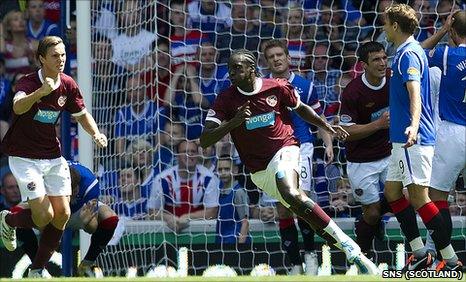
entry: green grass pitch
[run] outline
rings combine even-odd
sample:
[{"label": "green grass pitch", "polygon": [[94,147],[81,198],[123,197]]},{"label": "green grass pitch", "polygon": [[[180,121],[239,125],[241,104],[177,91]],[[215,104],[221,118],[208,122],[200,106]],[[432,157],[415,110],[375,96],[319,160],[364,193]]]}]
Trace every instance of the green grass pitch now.
[{"label": "green grass pitch", "polygon": [[[166,281],[180,282],[184,281],[191,282],[201,281],[205,282],[216,281],[224,282],[247,281],[262,281],[266,282],[268,281],[272,282],[277,281],[283,282],[306,281],[332,281],[336,282],[363,281],[407,281],[404,279],[384,279],[379,276],[347,276],[343,275],[323,276],[291,276],[277,275],[279,276],[263,277],[240,276],[236,277],[214,278],[209,278],[198,276],[192,276],[181,278],[144,278],[144,277],[129,279],[122,277],[110,277],[101,279],[89,278],[64,278],[66,277],[56,278],[47,281],[81,282],[99,281],[104,282],[116,281],[120,282],[127,281],[145,281],[149,282]],[[411,279],[410,281],[456,281],[451,279]],[[5,279],[0,279],[0,281],[17,281],[26,282],[41,281],[36,279],[23,279],[19,280]]]}]

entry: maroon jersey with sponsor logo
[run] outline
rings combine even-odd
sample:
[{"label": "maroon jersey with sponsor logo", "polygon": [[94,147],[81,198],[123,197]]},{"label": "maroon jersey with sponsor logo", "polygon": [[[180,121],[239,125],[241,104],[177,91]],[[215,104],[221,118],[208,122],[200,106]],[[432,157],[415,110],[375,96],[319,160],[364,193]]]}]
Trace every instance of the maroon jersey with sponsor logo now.
[{"label": "maroon jersey with sponsor logo", "polygon": [[[340,118],[341,125],[349,126],[355,124],[365,125],[380,118],[383,113],[389,110],[389,83],[391,70],[387,70],[387,75],[380,86],[376,87],[370,85],[363,74],[351,81],[346,87],[342,94]],[[347,161],[360,163],[365,162],[370,162],[382,159],[390,155],[391,149],[391,145],[389,142],[389,129],[382,129],[365,138],[355,141],[349,141],[345,142]]]},{"label": "maroon jersey with sponsor logo", "polygon": [[219,124],[223,121],[228,121],[234,117],[238,108],[248,101],[250,101],[251,116],[249,120],[245,122],[230,132],[234,143],[238,151],[240,158],[245,165],[252,173],[266,169],[268,164],[278,150],[286,146],[295,145],[299,144],[293,133],[291,118],[289,108],[296,108],[300,104],[299,97],[291,85],[286,80],[268,79],[261,79],[257,78],[255,85],[255,91],[248,93],[239,90],[237,87],[232,86],[218,96],[208,114],[206,120],[212,121]]},{"label": "maroon jersey with sponsor logo", "polygon": [[[52,92],[38,101],[26,112],[20,115],[13,114],[12,124],[7,133],[2,143],[2,149],[6,155],[36,159],[51,159],[61,157],[60,144],[56,135],[55,126],[63,110],[67,110],[72,114],[82,113],[85,108],[82,96],[76,83],[71,77],[61,73],[60,76],[60,83],[57,89]],[[42,86],[43,82],[40,69],[38,72],[29,74],[19,80],[16,86],[16,95],[21,95],[20,91],[27,95],[31,94]]]}]

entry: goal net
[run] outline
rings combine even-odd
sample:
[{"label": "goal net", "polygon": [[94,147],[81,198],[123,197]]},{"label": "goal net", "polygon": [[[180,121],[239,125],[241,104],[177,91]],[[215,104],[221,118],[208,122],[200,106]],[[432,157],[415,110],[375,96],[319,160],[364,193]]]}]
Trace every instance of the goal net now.
[{"label": "goal net", "polygon": [[[95,168],[101,184],[101,200],[111,206],[122,218],[116,238],[99,257],[98,263],[106,275],[124,275],[129,267],[135,267],[140,275],[144,275],[157,265],[180,267],[179,249],[187,247],[187,267],[189,274],[200,275],[207,267],[218,264],[229,265],[239,274],[249,274],[254,266],[265,263],[273,267],[277,273],[287,273],[291,265],[281,246],[277,215],[272,206],[262,203],[260,191],[253,185],[230,140],[226,138],[206,151],[182,140],[198,140],[209,107],[219,92],[229,86],[226,65],[231,50],[243,48],[253,51],[259,59],[259,71],[265,76],[268,72],[261,50],[263,43],[272,38],[280,38],[288,42],[293,71],[313,80],[326,116],[331,121],[339,112],[340,94],[348,82],[362,71],[355,54],[359,44],[369,40],[378,40],[386,46],[388,55],[393,56],[394,48],[384,40],[382,11],[393,1],[293,1],[271,0],[211,1],[141,0],[137,1],[103,0],[91,3],[93,114],[99,126],[109,139],[109,148],[95,150]],[[346,174],[345,148],[343,143],[334,141],[334,159],[329,165],[325,164],[324,150],[321,139],[316,138],[313,162],[313,186],[319,203],[349,235],[354,236],[354,221],[361,213],[360,205],[352,199]],[[241,225],[241,219],[212,216],[213,201],[218,203],[221,189],[215,179],[217,160],[220,156],[230,158],[230,172],[248,197],[248,202],[241,202],[232,212],[246,213],[249,219],[249,229],[246,244],[217,244],[225,234],[218,234],[217,226],[223,221]],[[418,39],[423,41],[442,25],[452,8],[449,1],[411,1],[421,17]],[[391,269],[396,267],[396,246],[405,241],[395,220],[386,215],[385,236],[374,243],[377,263],[386,263]],[[460,255],[464,256],[466,232],[464,218],[458,217],[454,220],[453,242]],[[344,273],[348,268],[342,254],[331,249],[333,272]],[[458,191],[452,201],[457,216],[466,213],[454,201],[465,196]],[[194,166],[202,167],[196,171],[196,184],[183,166]],[[170,180],[163,185],[152,185],[160,173]],[[323,241],[316,236],[316,249],[320,259]],[[220,201],[221,208],[231,207],[232,199]]]}]

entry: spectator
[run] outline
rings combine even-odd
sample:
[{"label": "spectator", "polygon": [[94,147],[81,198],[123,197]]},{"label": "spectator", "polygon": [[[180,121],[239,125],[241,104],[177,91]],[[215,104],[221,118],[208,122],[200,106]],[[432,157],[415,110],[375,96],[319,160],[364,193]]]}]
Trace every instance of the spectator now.
[{"label": "spectator", "polygon": [[455,202],[450,205],[450,211],[452,216],[466,216],[466,191],[456,191]]},{"label": "spectator", "polygon": [[247,49],[254,52],[256,57],[260,44],[260,40],[265,40],[268,38],[279,37],[277,28],[273,33],[268,29],[261,30],[259,26],[253,24],[254,12],[251,0],[233,0],[231,12],[232,20],[232,26],[221,30],[218,32],[217,43],[217,47],[220,52],[220,63],[226,64],[230,55],[231,50],[242,49]]},{"label": "spectator", "polygon": [[44,4],[43,0],[30,0],[26,2],[27,4],[28,21],[27,22],[27,37],[36,44],[44,37],[50,35],[55,36],[59,36],[59,30],[57,25],[45,19],[45,13]]},{"label": "spectator", "polygon": [[337,105],[339,100],[338,93],[335,92],[335,87],[338,83],[339,78],[341,75],[341,71],[331,68],[331,59],[329,59],[329,46],[322,43],[317,43],[314,47],[314,51],[312,54],[310,65],[311,65],[311,71],[307,75],[308,79],[314,82],[314,86],[319,98],[319,100],[325,104],[324,109],[324,113],[326,117],[336,114],[335,105]]},{"label": "spectator", "polygon": [[199,29],[204,33],[208,35],[211,41],[215,41],[215,35],[216,31],[223,29],[232,25],[231,10],[226,4],[215,1],[205,0],[195,0],[188,4],[189,25],[194,28]]},{"label": "spectator", "polygon": [[190,140],[199,138],[202,130],[202,124],[205,118],[206,114],[205,108],[208,108],[209,104],[208,100],[201,94],[199,86],[199,81],[197,76],[195,67],[188,63],[187,65],[178,67],[173,75],[170,86],[167,90],[168,94],[167,96],[171,101],[171,117],[177,119],[186,125],[186,137]]},{"label": "spectator", "polygon": [[113,51],[111,41],[108,39],[103,37],[93,42],[92,47],[92,54],[93,58],[92,63],[93,81],[92,85],[95,98],[93,108],[95,112],[95,117],[98,124],[102,125],[110,140],[113,139],[111,133],[113,133],[112,121],[118,108],[124,104],[124,92],[127,78],[123,68],[116,65],[111,60]]},{"label": "spectator", "polygon": [[0,57],[0,140],[2,140],[7,131],[9,127],[9,123],[11,116],[11,92],[10,94],[11,89],[11,85],[10,81],[6,78],[5,73],[5,61],[1,55]]},{"label": "spectator", "polygon": [[199,49],[199,53],[200,65],[198,70],[200,79],[200,87],[203,97],[207,99],[208,103],[206,109],[208,109],[213,102],[216,96],[222,91],[226,88],[230,86],[228,78],[228,68],[224,65],[220,65],[216,64],[218,55],[217,50],[213,45],[212,42],[206,41],[201,44],[201,46]]},{"label": "spectator", "polygon": [[302,73],[305,71],[306,56],[307,56],[310,45],[310,40],[314,40],[316,31],[315,29],[315,25],[303,25],[305,18],[303,6],[295,2],[291,2],[288,9],[283,13],[283,22],[285,23],[283,26],[283,34],[287,42],[288,47],[291,60],[290,66],[293,71],[298,71]]},{"label": "spectator", "polygon": [[276,208],[275,203],[269,201],[265,201],[263,200],[265,193],[261,193],[258,204],[251,207],[251,217],[259,219],[265,223],[271,223],[275,224],[275,222],[277,222],[279,218],[278,212]]},{"label": "spectator", "polygon": [[163,131],[160,132],[159,137],[157,149],[154,155],[154,160],[156,175],[167,168],[172,166],[176,164],[176,159],[174,159],[174,153],[175,149],[180,142],[185,139],[185,129],[183,123],[172,119],[168,119],[165,123]]},{"label": "spectator", "polygon": [[210,171],[215,172],[215,171],[217,164],[216,146],[214,145],[212,145],[203,150],[201,147],[202,165],[210,170]]},{"label": "spectator", "polygon": [[36,65],[34,48],[30,41],[26,36],[26,22],[23,13],[19,11],[10,11],[4,16],[2,28],[0,28],[0,53],[4,54],[6,73],[7,78],[11,79],[16,73],[22,73],[26,74],[32,72]]},{"label": "spectator", "polygon": [[423,41],[434,34],[435,30],[433,26],[433,17],[432,19],[433,12],[431,12],[430,0],[409,0],[409,4],[417,13],[419,20],[419,29],[415,37],[419,42]]},{"label": "spectator", "polygon": [[223,244],[248,243],[252,240],[249,234],[249,199],[246,191],[234,178],[238,172],[238,168],[234,163],[229,155],[222,155],[217,164],[217,171],[221,182],[220,186],[219,207],[216,231],[217,235],[216,239],[216,243]]},{"label": "spectator", "polygon": [[[10,210],[15,210],[14,206],[21,202],[21,197],[19,187],[17,182],[15,178],[11,172],[6,172],[2,177],[0,185],[0,211],[5,209]],[[37,238],[35,234],[32,229],[26,229],[20,228],[16,230],[17,240],[23,242],[21,246],[31,260],[33,260],[37,251]]]},{"label": "spectator", "polygon": [[150,215],[155,219],[165,221],[169,228],[175,232],[179,232],[188,226],[190,220],[195,219],[209,219],[217,217],[219,193],[219,180],[211,171],[201,165],[197,164],[199,156],[199,149],[197,143],[193,141],[184,140],[177,145],[177,155],[178,165],[167,169],[161,172],[155,179],[148,206]]},{"label": "spectator", "polygon": [[8,209],[14,206],[20,202],[21,200],[21,196],[17,182],[15,178],[11,172],[8,172],[4,174],[2,178],[2,182],[0,188],[0,193],[2,197],[0,199],[0,210]]},{"label": "spectator", "polygon": [[160,105],[170,103],[166,100],[165,94],[170,84],[171,75],[170,68],[170,61],[169,42],[164,38],[159,38],[156,47],[152,55],[152,59],[155,67],[151,67],[149,71],[145,73],[144,79],[146,84],[148,88],[147,96],[151,99],[155,101]]},{"label": "spectator", "polygon": [[157,35],[141,27],[143,23],[140,13],[139,1],[121,1],[122,10],[119,16],[119,27],[122,28],[122,33],[112,39],[113,55],[112,59],[114,63],[130,71],[134,71],[146,69],[152,66],[153,63],[150,55],[152,44],[157,39]]},{"label": "spectator", "polygon": [[170,45],[171,63],[172,71],[176,72],[179,67],[187,68],[187,64],[195,65],[195,58],[198,51],[198,47],[203,41],[207,39],[207,36],[203,34],[200,30],[189,28],[187,26],[187,7],[184,0],[171,0],[170,2],[169,19],[171,24],[170,27]]},{"label": "spectator", "polygon": [[[273,38],[281,38],[282,35],[281,30],[277,24],[280,24],[280,16],[279,9],[277,9],[275,5],[274,0],[255,0],[258,4],[254,5],[256,14],[253,18],[259,19],[252,22],[259,27],[261,34],[269,35],[269,37],[273,35]],[[270,37],[266,39],[271,39]]]},{"label": "spectator", "polygon": [[150,143],[144,138],[138,138],[131,142],[126,151],[127,163],[131,164],[131,167],[135,168],[138,172],[137,176],[139,180],[141,192],[146,198],[150,195],[150,191],[152,187],[154,179],[156,175],[156,171],[154,169],[154,146]]},{"label": "spectator", "polygon": [[138,169],[128,166],[119,170],[119,176],[118,191],[117,189],[116,194],[106,199],[112,199],[111,203],[105,202],[109,204],[112,210],[116,212],[121,217],[128,217],[132,219],[145,219],[147,215],[147,194],[141,188],[140,181],[138,178]]},{"label": "spectator", "polygon": [[386,38],[386,33],[382,28],[385,24],[385,17],[384,13],[385,9],[391,5],[393,1],[389,0],[380,0],[377,4],[377,9],[376,24],[379,28],[380,32],[378,36],[376,37],[376,41],[381,43],[383,45],[387,55],[389,59],[388,61],[388,65],[391,65],[391,61],[396,51],[396,49],[393,43],[392,42],[388,42]]},{"label": "spectator", "polygon": [[337,191],[334,192],[330,192],[330,204],[326,211],[329,215],[329,216],[333,217],[344,218],[351,217],[351,213],[349,205],[350,199],[348,199],[351,194],[351,189],[347,180],[341,179],[337,181]]},{"label": "spectator", "polygon": [[165,111],[164,107],[160,107],[152,101],[146,100],[146,89],[140,76],[132,75],[127,78],[126,104],[116,113],[115,122],[116,152],[120,156],[124,153],[127,146],[131,140],[142,137],[147,139],[151,144],[155,144],[153,136],[159,129],[163,127],[165,119],[164,111]]}]

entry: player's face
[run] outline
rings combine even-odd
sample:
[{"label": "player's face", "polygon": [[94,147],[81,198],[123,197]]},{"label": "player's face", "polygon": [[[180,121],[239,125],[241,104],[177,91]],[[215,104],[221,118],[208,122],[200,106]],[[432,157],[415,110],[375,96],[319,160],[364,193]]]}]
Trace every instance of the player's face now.
[{"label": "player's face", "polygon": [[246,61],[241,59],[240,56],[238,56],[234,58],[229,62],[229,77],[232,84],[233,85],[240,88],[244,88],[244,86],[248,85],[252,83],[253,83],[252,77],[254,71],[250,64]]},{"label": "player's face", "polygon": [[272,73],[275,74],[283,74],[284,72],[288,72],[289,68],[290,60],[291,60],[289,55],[286,55],[285,51],[280,47],[273,47],[266,50],[265,55],[266,60],[269,68]]},{"label": "player's face", "polygon": [[398,24],[397,22],[394,23],[393,24],[387,16],[385,19],[385,23],[383,27],[383,29],[386,33],[386,37],[387,41],[392,42],[394,42],[394,38]]},{"label": "player's face", "polygon": [[66,60],[66,56],[65,45],[61,43],[54,46],[48,48],[45,58],[41,56],[40,59],[42,63],[43,68],[48,69],[48,71],[54,73],[58,73],[63,72],[65,65]]},{"label": "player's face", "polygon": [[387,65],[387,56],[385,52],[386,51],[381,50],[381,51],[369,53],[368,59],[368,63],[364,63],[365,71],[371,75],[372,76],[376,77],[381,78],[385,77],[386,73]]}]

